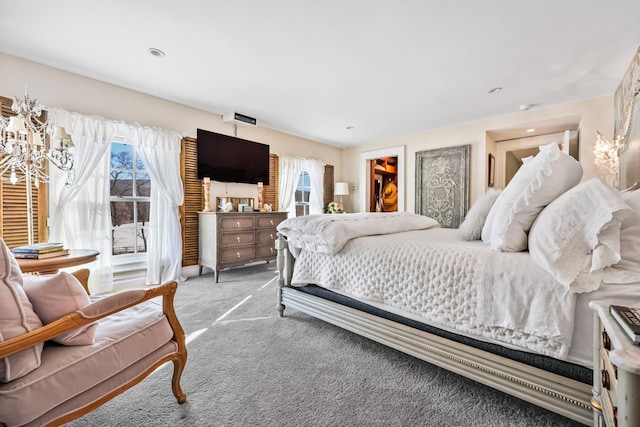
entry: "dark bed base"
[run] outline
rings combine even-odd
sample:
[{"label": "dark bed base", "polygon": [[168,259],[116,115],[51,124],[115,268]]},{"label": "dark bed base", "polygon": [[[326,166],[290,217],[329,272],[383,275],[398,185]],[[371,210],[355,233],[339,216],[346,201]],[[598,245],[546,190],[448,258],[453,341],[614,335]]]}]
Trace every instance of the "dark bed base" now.
[{"label": "dark bed base", "polygon": [[459,335],[382,310],[362,302],[314,285],[309,285],[302,287],[295,287],[290,289],[312,295],[367,313],[426,332],[466,345],[550,372],[590,385],[593,379],[593,373],[592,369],[546,356],[517,350]]}]

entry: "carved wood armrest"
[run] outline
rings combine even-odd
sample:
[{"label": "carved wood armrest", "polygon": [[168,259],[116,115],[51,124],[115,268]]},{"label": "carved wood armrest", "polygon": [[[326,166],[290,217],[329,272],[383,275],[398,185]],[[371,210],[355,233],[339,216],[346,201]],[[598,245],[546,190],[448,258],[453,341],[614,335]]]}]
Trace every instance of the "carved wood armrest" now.
[{"label": "carved wood armrest", "polygon": [[36,344],[53,338],[63,333],[94,322],[118,312],[159,296],[163,296],[163,311],[174,330],[174,339],[184,339],[184,332],[177,319],[173,305],[173,300],[177,287],[177,282],[173,281],[161,285],[119,292],[96,301],[49,324],[19,336],[0,342],[0,359],[28,348]]}]

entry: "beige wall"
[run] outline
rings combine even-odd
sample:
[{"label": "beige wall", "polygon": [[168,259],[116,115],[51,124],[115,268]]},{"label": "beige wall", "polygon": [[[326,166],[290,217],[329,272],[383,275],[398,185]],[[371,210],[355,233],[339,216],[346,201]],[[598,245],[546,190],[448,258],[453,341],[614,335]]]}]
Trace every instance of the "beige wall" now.
[{"label": "beige wall", "polygon": [[[30,96],[37,99],[45,106],[62,108],[69,111],[98,115],[110,119],[139,123],[146,126],[156,126],[175,131],[185,136],[196,137],[196,129],[200,128],[230,135],[234,135],[233,124],[222,122],[220,116],[117,86],[84,77],[71,73],[0,53],[0,95],[8,97],[22,97],[27,84]],[[342,167],[341,149],[261,127],[253,127],[238,125],[237,136],[246,139],[268,144],[272,153],[283,154],[319,159],[335,166],[337,179]],[[237,197],[257,197],[257,185],[213,183],[211,193],[212,197],[227,195]]]},{"label": "beige wall", "polygon": [[[597,129],[609,138],[613,132],[613,95],[605,97],[543,108],[538,107],[528,111],[446,128],[436,129],[342,150],[338,148],[261,127],[238,126],[238,137],[269,144],[272,152],[319,159],[335,166],[336,180],[355,184],[359,187],[344,199],[348,211],[359,211],[361,167],[360,157],[363,152],[401,146],[405,147],[405,211],[414,212],[415,172],[415,153],[422,150],[467,144],[471,144],[471,180],[470,193],[471,203],[485,191],[487,152],[495,152],[495,145],[486,132],[516,127],[566,117],[579,116],[580,159],[584,169],[584,180],[596,176],[592,153]],[[130,122],[170,129],[187,136],[195,137],[197,128],[233,135],[233,125],[221,121],[221,116],[148,95],[0,53],[0,95],[21,97],[27,84],[30,95],[38,99],[43,105]],[[212,198],[218,196],[257,197],[256,185],[213,183]]]},{"label": "beige wall", "polygon": [[[495,144],[486,132],[512,128],[525,127],[529,124],[543,122],[561,118],[579,116],[580,161],[584,169],[583,180],[597,176],[594,164],[593,150],[597,130],[610,138],[613,132],[613,95],[584,101],[535,109],[510,115],[439,129],[431,130],[343,150],[343,162],[342,180],[358,185],[357,192],[363,191],[360,184],[360,173],[364,165],[360,165],[361,153],[391,147],[404,146],[406,163],[405,178],[405,189],[406,211],[413,212],[415,208],[415,153],[419,151],[444,147],[471,144],[470,173],[470,204],[486,191],[487,156],[489,151],[495,155]],[[350,211],[361,211],[358,194],[351,194],[345,203]]]}]

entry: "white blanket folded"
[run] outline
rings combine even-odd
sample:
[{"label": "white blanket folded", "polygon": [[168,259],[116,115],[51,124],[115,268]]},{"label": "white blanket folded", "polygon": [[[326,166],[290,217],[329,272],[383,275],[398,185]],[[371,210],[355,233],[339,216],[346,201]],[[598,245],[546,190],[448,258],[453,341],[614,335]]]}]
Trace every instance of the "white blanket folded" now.
[{"label": "white blanket folded", "polygon": [[318,253],[327,253],[334,254],[340,251],[345,244],[351,239],[370,235],[377,235],[432,228],[440,226],[437,221],[426,216],[405,212],[392,212],[388,213],[359,213],[326,215],[326,214],[304,216],[287,219],[278,225],[278,231],[287,237],[290,250],[295,257],[298,251],[302,249]]}]

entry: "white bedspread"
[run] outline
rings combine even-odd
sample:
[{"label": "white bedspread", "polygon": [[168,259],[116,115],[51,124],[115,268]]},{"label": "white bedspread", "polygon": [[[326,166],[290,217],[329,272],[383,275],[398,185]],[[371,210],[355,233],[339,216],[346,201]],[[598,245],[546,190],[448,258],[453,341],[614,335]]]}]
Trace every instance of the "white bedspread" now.
[{"label": "white bedspread", "polygon": [[306,250],[301,250],[296,259],[292,285],[315,284],[362,300],[385,304],[421,317],[427,322],[481,337],[498,340],[511,346],[565,360],[570,346],[573,328],[573,319],[576,296],[539,268],[527,253],[505,253],[494,251],[479,242],[462,241],[455,230],[435,228],[424,230],[354,238],[348,241],[340,251],[334,254]]},{"label": "white bedspread", "polygon": [[353,213],[349,214],[317,215],[290,218],[278,224],[278,231],[287,236],[290,250],[295,257],[301,249],[314,252],[336,254],[350,239],[370,235],[377,235],[432,228],[440,226],[434,219],[421,215],[404,212],[392,212],[388,213]]}]

